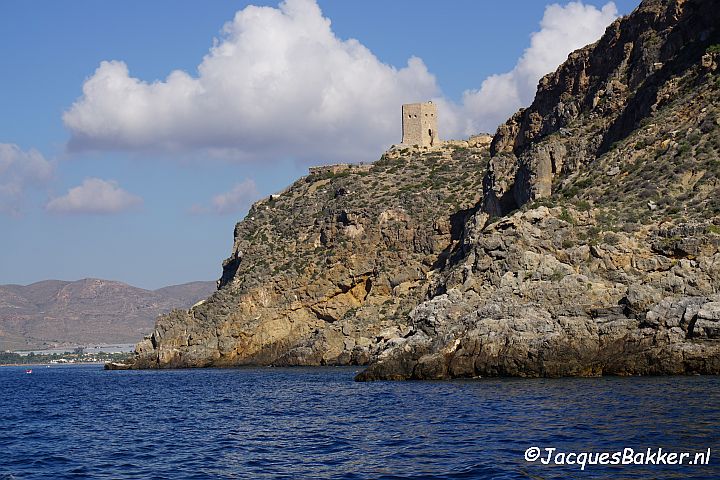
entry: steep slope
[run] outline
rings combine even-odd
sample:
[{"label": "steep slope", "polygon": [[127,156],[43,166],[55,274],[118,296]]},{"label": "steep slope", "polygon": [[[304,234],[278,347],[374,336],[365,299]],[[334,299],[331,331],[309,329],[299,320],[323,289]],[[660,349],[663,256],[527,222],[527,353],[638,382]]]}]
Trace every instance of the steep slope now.
[{"label": "steep slope", "polygon": [[633,218],[646,211],[647,201],[659,203],[650,216],[655,220],[677,212],[671,206],[676,199],[684,205],[700,207],[689,213],[692,219],[704,218],[704,212],[720,213],[720,200],[714,195],[720,177],[716,160],[720,149],[716,106],[718,53],[718,21],[720,17],[716,3],[709,1],[675,0],[671,1],[645,0],[632,15],[614,22],[598,42],[572,53],[563,65],[540,81],[535,99],[529,108],[521,110],[499,128],[491,147],[493,159],[484,182],[484,210],[491,215],[503,215],[533,200],[559,194],[570,199],[637,209]]},{"label": "steep slope", "polygon": [[375,363],[358,377],[362,380],[506,375],[535,376],[630,374],[720,373],[720,78],[718,74],[720,11],[712,0],[644,1],[632,15],[614,22],[598,42],[571,54],[565,64],[541,81],[533,104],[502,125],[492,141],[492,156],[484,181],[483,207],[465,226],[462,245],[429,290],[431,299],[412,311],[411,333],[382,352]]},{"label": "steep slope", "polygon": [[25,286],[17,285],[0,285],[0,349],[35,349],[61,345],[73,345],[93,343],[129,343],[152,330],[154,319],[159,314],[181,306],[187,307],[210,294],[215,288],[214,282],[194,282],[190,284],[168,287],[154,292],[130,286],[124,283],[95,279],[85,279],[73,282],[49,280]]},{"label": "steep slope", "polygon": [[138,345],[132,367],[177,367],[250,364],[303,365],[367,363],[375,351],[407,331],[407,313],[426,297],[428,280],[439,271],[459,239],[464,221],[480,198],[481,182],[487,163],[488,143],[471,147],[465,142],[434,148],[396,148],[371,165],[317,167],[282,192],[256,203],[235,229],[232,255],[226,260],[219,290],[203,304],[160,317],[153,334]]}]

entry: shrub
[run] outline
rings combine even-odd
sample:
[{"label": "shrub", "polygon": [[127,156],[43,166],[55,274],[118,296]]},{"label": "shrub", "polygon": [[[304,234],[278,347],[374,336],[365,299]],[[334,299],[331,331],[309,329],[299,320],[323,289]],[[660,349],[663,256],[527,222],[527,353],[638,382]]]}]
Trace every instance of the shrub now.
[{"label": "shrub", "polygon": [[559,219],[569,223],[574,224],[575,220],[566,208],[563,208],[560,215],[559,214]]},{"label": "shrub", "polygon": [[579,193],[579,188],[576,186],[575,186],[567,188],[563,193],[563,196],[567,198],[571,198],[575,196]]},{"label": "shrub", "polygon": [[554,282],[558,282],[564,278],[565,274],[560,270],[555,270],[550,277],[550,280]]},{"label": "shrub", "polygon": [[592,185],[592,179],[588,178],[585,178],[576,182],[576,187],[580,189],[584,189]]},{"label": "shrub", "polygon": [[613,233],[609,233],[605,235],[603,239],[604,243],[608,244],[609,245],[617,245],[620,241],[620,240],[619,236]]},{"label": "shrub", "polygon": [[576,204],[577,209],[583,212],[588,212],[591,208],[591,207],[590,203],[584,200],[579,200]]},{"label": "shrub", "polygon": [[680,144],[677,151],[677,155],[683,155],[689,152],[691,148],[691,146],[686,142],[684,141],[680,143]]}]

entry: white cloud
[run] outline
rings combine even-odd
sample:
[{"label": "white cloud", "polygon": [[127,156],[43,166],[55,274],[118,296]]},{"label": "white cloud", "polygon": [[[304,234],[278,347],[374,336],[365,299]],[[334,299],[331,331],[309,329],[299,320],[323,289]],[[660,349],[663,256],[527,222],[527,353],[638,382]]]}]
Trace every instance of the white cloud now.
[{"label": "white cloud", "polygon": [[510,72],[491,76],[484,80],[479,89],[464,92],[461,106],[450,105],[446,108],[448,115],[443,116],[448,123],[441,125],[457,135],[465,136],[482,131],[494,133],[498,125],[503,122],[521,107],[527,106],[532,102],[539,80],[546,74],[557,68],[567,57],[573,51],[598,40],[606,28],[617,16],[617,8],[613,2],[609,2],[600,9],[580,2],[571,2],[564,6],[553,4],[546,7],[539,31],[532,34],[530,45]]},{"label": "white cloud", "polygon": [[597,40],[618,11],[612,1],[600,9],[579,2],[547,6],[538,32],[531,35],[531,43],[512,71],[487,78],[477,90],[466,91],[460,105],[442,98],[434,76],[429,73],[422,60],[413,56],[401,69],[383,63],[356,39],[340,40],[314,0],[284,0],[278,8],[249,6],[237,12],[199,65],[195,76],[174,70],[165,80],[150,83],[131,76],[127,65],[121,61],[104,61],[83,86],[83,94],[62,116],[72,135],[69,145],[70,150],[162,150],[179,151],[200,149],[244,159],[292,158],[312,162],[372,160],[386,147],[400,141],[399,105],[434,98],[440,107],[441,138],[456,138],[483,131],[492,131],[520,107],[531,102],[539,78],[560,65],[571,51]]},{"label": "white cloud", "polygon": [[233,20],[224,26],[221,39],[217,40],[198,68],[198,77],[193,77],[182,71],[174,71],[163,81],[147,83],[131,76],[125,63],[118,61],[103,62],[83,86],[83,94],[62,117],[72,134],[69,148],[81,150],[104,149],[228,149],[248,157],[286,156],[308,160],[370,160],[367,155],[399,141],[399,105],[404,103],[427,99],[439,93],[435,81],[419,58],[411,58],[406,67],[399,69],[382,63],[365,47],[354,39],[344,41],[337,38],[314,0],[286,0],[277,8],[249,6],[237,12]]},{"label": "white cloud", "polygon": [[191,213],[201,214],[206,213],[217,213],[221,214],[242,212],[248,209],[251,204],[260,198],[260,194],[255,183],[252,179],[246,179],[233,187],[230,191],[216,195],[212,199],[210,207],[199,205],[194,205],[190,210]]},{"label": "white cloud", "polygon": [[97,178],[86,178],[81,185],[70,189],[66,195],[52,199],[46,206],[47,211],[59,213],[84,213],[107,214],[117,213],[140,206],[143,202],[141,198],[129,193],[118,186],[117,182],[104,180]]},{"label": "white cloud", "polygon": [[41,187],[52,178],[54,169],[52,163],[45,159],[42,154],[33,149],[26,151],[21,150],[17,145],[0,143],[0,212],[15,215],[19,214],[24,195],[28,188],[34,188]]}]

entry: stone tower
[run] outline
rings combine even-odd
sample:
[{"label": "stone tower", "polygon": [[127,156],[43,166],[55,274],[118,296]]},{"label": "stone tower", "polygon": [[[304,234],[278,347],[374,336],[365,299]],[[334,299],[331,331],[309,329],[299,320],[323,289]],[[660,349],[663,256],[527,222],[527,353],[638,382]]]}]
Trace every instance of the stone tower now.
[{"label": "stone tower", "polygon": [[439,144],[439,138],[437,130],[437,112],[436,105],[429,101],[425,103],[406,104],[402,105],[402,144],[406,145],[433,146]]}]

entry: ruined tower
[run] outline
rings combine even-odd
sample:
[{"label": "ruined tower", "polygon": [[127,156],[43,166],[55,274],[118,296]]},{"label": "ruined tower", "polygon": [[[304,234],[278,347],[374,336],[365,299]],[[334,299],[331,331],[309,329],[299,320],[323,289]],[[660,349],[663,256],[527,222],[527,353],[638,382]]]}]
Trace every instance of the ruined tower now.
[{"label": "ruined tower", "polygon": [[429,101],[425,103],[406,104],[402,105],[402,144],[406,145],[433,146],[439,144],[439,138],[437,130],[437,112],[436,105]]}]

